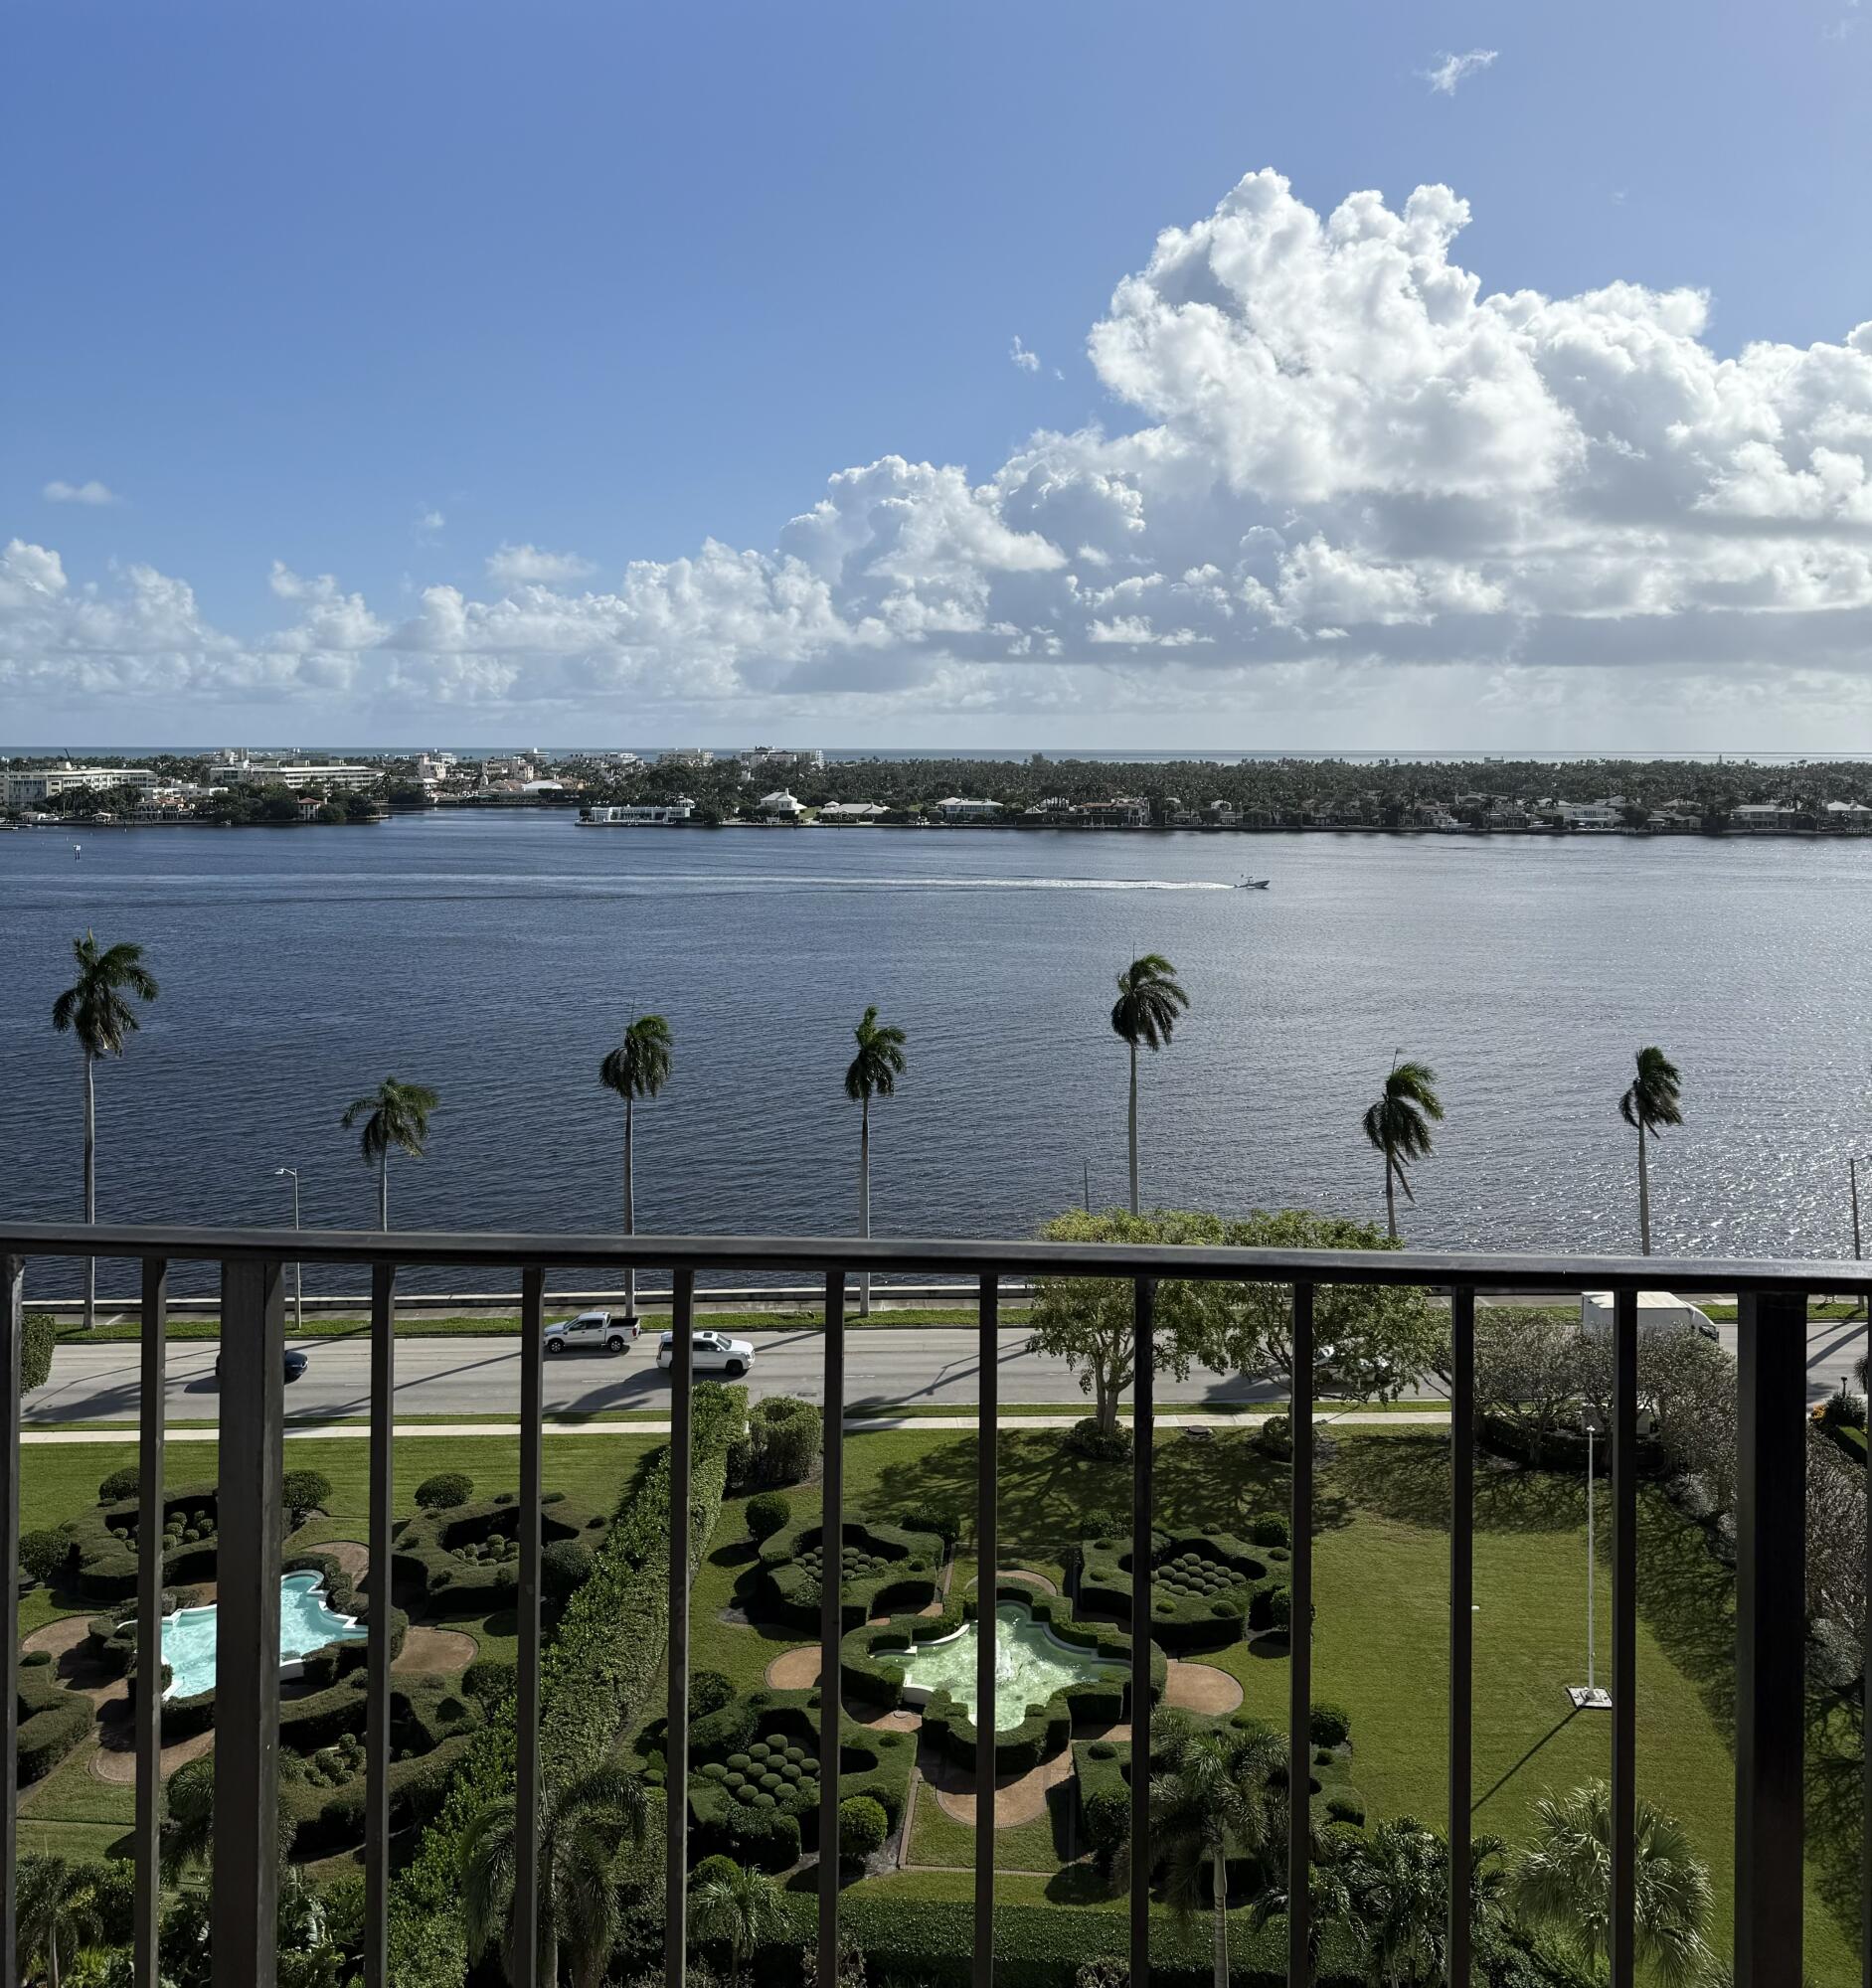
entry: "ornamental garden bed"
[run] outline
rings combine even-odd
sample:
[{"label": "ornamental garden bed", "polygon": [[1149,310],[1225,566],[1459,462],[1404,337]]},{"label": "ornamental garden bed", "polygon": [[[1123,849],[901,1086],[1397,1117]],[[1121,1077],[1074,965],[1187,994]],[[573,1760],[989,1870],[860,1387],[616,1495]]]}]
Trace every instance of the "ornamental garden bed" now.
[{"label": "ornamental garden bed", "polygon": [[[435,1616],[482,1615],[511,1603],[517,1593],[519,1565],[519,1507],[512,1492],[418,1512],[398,1529],[392,1564],[394,1589],[399,1598]],[[552,1491],[541,1499],[542,1582],[548,1598],[562,1598],[580,1584],[609,1530],[606,1518]]]},{"label": "ornamental garden bed", "polygon": [[[1288,1555],[1286,1520],[1276,1513],[1254,1520],[1250,1540],[1225,1532],[1159,1531],[1152,1534],[1151,1601],[1153,1639],[1172,1651],[1221,1648],[1253,1632],[1285,1628]],[[1084,1614],[1128,1620],[1132,1603],[1132,1555],[1129,1540],[1108,1534],[1081,1544],[1077,1603]]]},{"label": "ornamental garden bed", "polygon": [[[849,1515],[843,1525],[840,1584],[842,1624],[851,1628],[880,1613],[912,1613],[936,1598],[945,1555],[943,1539],[936,1533]],[[818,1627],[824,1566],[822,1530],[817,1520],[801,1515],[760,1545],[761,1600],[774,1618],[810,1630]]]}]

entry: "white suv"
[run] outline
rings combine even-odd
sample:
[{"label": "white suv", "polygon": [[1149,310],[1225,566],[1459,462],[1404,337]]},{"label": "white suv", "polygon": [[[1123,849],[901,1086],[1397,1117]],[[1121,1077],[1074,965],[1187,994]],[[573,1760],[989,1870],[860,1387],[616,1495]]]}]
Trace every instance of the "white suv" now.
[{"label": "white suv", "polygon": [[[740,1378],[752,1369],[755,1359],[755,1349],[751,1342],[733,1338],[718,1332],[699,1330],[692,1333],[692,1367],[694,1372],[721,1372],[732,1378]],[[675,1336],[673,1332],[665,1332],[660,1339],[657,1360],[658,1367],[667,1370],[673,1363]]]},{"label": "white suv", "polygon": [[546,1326],[544,1336],[544,1351],[549,1355],[563,1354],[569,1350],[602,1351],[613,1355],[623,1353],[639,1335],[640,1328],[637,1322],[603,1310],[592,1310],[566,1321]]}]

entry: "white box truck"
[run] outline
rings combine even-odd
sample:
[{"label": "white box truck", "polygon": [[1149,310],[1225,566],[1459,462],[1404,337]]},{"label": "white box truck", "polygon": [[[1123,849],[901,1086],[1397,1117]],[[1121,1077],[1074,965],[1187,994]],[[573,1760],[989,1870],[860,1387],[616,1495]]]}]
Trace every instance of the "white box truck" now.
[{"label": "white box truck", "polygon": [[[1718,1339],[1716,1327],[1698,1307],[1668,1291],[1641,1291],[1637,1297],[1637,1324],[1640,1335],[1689,1327],[1711,1341]],[[1591,1292],[1581,1295],[1581,1331],[1587,1335],[1611,1337],[1615,1314],[1615,1296],[1609,1292]]]}]

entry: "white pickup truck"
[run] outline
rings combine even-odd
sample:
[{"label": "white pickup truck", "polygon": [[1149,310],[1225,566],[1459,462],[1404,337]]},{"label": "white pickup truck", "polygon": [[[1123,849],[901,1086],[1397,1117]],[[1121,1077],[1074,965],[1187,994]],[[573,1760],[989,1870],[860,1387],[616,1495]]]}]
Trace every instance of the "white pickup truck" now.
[{"label": "white pickup truck", "polygon": [[573,1319],[547,1325],[544,1332],[544,1352],[549,1355],[561,1355],[570,1350],[601,1351],[613,1355],[623,1353],[640,1334],[638,1321],[602,1309],[584,1312]]}]

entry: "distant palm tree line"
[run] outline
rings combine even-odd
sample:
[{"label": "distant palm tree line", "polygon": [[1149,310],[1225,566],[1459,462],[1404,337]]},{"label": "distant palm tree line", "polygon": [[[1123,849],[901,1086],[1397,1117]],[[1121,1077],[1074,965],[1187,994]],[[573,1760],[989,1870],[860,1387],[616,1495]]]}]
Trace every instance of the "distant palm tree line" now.
[{"label": "distant palm tree line", "polygon": [[[139,1023],[126,994],[147,1003],[157,999],[158,985],[142,963],[142,947],[124,942],[102,949],[89,932],[73,942],[79,977],[53,1006],[54,1029],[75,1034],[83,1052],[85,1079],[84,1197],[85,1222],[95,1222],[95,1064],[105,1057],[120,1058]],[[1361,1117],[1364,1137],[1383,1161],[1388,1234],[1398,1240],[1397,1193],[1414,1203],[1409,1171],[1433,1151],[1432,1127],[1446,1117],[1433,1067],[1397,1053],[1378,1097]],[[1165,1050],[1191,1003],[1169,960],[1146,952],[1120,971],[1109,1026],[1128,1051],[1127,1143],[1129,1208],[1139,1214],[1139,1050]],[[389,1161],[392,1150],[423,1158],[439,1093],[422,1084],[386,1077],[376,1090],[355,1098],[339,1117],[345,1130],[360,1126],[360,1154],[378,1175],[379,1227],[389,1229]],[[624,1101],[623,1234],[634,1234],[634,1112],[637,1101],[657,1096],[671,1076],[675,1041],[666,1017],[650,1013],[633,1019],[599,1065],[598,1081]],[[860,1105],[859,1234],[870,1236],[871,1100],[892,1095],[908,1065],[906,1032],[882,1021],[874,1004],[867,1007],[853,1033],[858,1048],[844,1076],[845,1094]],[[1637,1131],[1640,1246],[1645,1255],[1651,1248],[1649,1145],[1665,1128],[1682,1124],[1679,1070],[1653,1045],[1636,1052],[1636,1077],[1617,1102],[1621,1117]],[[85,1315],[86,1330],[95,1322],[94,1261],[86,1264]],[[627,1273],[626,1306],[635,1311],[635,1270]],[[860,1278],[860,1309],[870,1310],[870,1278]]]}]

